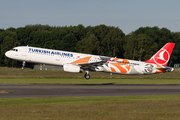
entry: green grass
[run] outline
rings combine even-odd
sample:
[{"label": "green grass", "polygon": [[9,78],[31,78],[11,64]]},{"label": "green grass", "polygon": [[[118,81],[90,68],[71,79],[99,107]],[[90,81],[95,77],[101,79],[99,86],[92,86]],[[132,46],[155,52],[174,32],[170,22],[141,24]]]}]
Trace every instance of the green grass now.
[{"label": "green grass", "polygon": [[153,95],[147,96],[121,96],[99,97],[66,97],[50,98],[52,97],[44,98],[0,98],[0,119],[7,120],[17,120],[21,119],[32,120],[51,119],[56,120],[60,119],[71,120],[97,120],[101,119],[108,120],[115,120],[124,119],[129,120],[133,119],[142,120],[165,120],[163,119],[170,120],[180,120],[180,95],[157,95],[159,96]]},{"label": "green grass", "polygon": [[[84,74],[86,73],[70,73],[62,71],[45,70],[39,71],[41,70],[35,70],[26,68],[23,70],[22,70],[19,68],[14,68],[0,67],[0,78],[18,78],[22,77],[26,78],[30,77],[28,78],[84,78]],[[91,78],[180,78],[180,69],[176,68],[175,71],[167,73],[156,74],[148,75],[129,75],[113,74],[101,72],[90,72]]]},{"label": "green grass", "polygon": [[0,93],[13,93],[15,91],[8,91],[0,90]]},{"label": "green grass", "polygon": [[176,68],[175,71],[167,73],[158,74],[146,75],[126,75],[114,74],[110,75],[110,73],[96,72],[90,72],[91,78],[90,80],[86,80],[84,77],[84,73],[70,73],[62,71],[45,70],[39,71],[41,70],[35,70],[27,68],[24,70],[19,69],[21,68],[14,68],[0,67],[0,84],[180,84],[180,70]]},{"label": "green grass", "polygon": [[[127,120],[165,120],[180,120],[180,95],[148,95],[146,96],[127,96],[89,97],[52,97],[42,98],[0,98],[0,120],[37,120],[51,119],[56,120],[62,119],[65,120],[98,120],[102,119],[107,120],[120,120],[118,119]],[[123,75],[115,74],[111,75],[108,73],[94,72],[90,72],[91,78],[90,80],[86,80],[83,76],[85,75],[81,73],[76,74],[59,71],[50,71],[52,70],[44,71],[28,69],[22,70],[18,68],[0,68],[0,84],[180,84],[180,72],[176,71],[168,73],[151,75]],[[2,89],[0,94],[7,94]]]}]

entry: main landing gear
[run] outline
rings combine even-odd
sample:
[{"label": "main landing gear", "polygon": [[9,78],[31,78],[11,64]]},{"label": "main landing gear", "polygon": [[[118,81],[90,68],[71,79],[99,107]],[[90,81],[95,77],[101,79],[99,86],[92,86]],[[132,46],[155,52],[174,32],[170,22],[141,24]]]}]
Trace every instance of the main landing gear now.
[{"label": "main landing gear", "polygon": [[24,60],[22,63],[22,68],[20,69],[24,70],[25,62]]},{"label": "main landing gear", "polygon": [[89,71],[86,71],[86,74],[84,76],[88,81],[90,78]]}]

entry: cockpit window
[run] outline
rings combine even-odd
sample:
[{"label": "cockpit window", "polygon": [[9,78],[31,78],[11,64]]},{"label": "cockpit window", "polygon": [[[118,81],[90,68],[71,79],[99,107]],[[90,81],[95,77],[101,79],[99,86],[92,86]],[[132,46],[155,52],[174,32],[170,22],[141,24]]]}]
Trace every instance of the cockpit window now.
[{"label": "cockpit window", "polygon": [[14,51],[18,52],[18,49],[12,49],[12,51]]}]

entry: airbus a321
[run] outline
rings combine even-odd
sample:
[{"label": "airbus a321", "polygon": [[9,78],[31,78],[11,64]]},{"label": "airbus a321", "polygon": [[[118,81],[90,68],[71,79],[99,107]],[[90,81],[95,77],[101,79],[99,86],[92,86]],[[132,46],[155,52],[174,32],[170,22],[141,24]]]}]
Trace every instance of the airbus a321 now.
[{"label": "airbus a321", "polygon": [[107,72],[112,73],[126,74],[130,75],[147,74],[154,74],[159,73],[170,72],[174,70],[172,67],[168,67],[167,64],[170,58],[172,51],[174,47],[175,43],[168,43],[162,47],[157,53],[152,56],[149,60],[145,61],[138,61],[119,58],[102,56],[98,55],[85,54],[81,53],[72,52],[57,50],[42,48],[27,46],[21,46],[15,47],[11,50],[7,51],[5,54],[7,57],[15,60],[22,61],[22,69],[24,69],[25,63],[28,62],[36,63],[49,64],[59,66],[63,66],[63,70],[67,72],[79,73],[85,71],[85,75],[83,76],[87,79],[90,79],[89,71]]}]

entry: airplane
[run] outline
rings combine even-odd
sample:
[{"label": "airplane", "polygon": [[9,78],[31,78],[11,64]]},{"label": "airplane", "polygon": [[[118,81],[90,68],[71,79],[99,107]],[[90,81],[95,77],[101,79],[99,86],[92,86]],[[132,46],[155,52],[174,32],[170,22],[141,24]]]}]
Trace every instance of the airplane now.
[{"label": "airplane", "polygon": [[81,53],[50,49],[27,46],[22,46],[14,47],[13,49],[6,52],[5,55],[7,57],[15,60],[22,61],[22,69],[23,71],[26,62],[38,63],[45,64],[49,64],[59,66],[63,66],[63,70],[67,72],[78,73],[85,71],[86,72],[84,76],[87,80],[90,79],[89,71],[92,71],[105,72],[122,74],[133,75],[139,75],[152,74],[170,72],[174,70],[174,68],[166,66],[170,58],[172,52],[175,45],[175,43],[171,43],[169,42],[165,45],[147,61],[141,61],[131,60],[113,57],[104,56],[87,54]]}]

